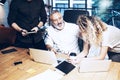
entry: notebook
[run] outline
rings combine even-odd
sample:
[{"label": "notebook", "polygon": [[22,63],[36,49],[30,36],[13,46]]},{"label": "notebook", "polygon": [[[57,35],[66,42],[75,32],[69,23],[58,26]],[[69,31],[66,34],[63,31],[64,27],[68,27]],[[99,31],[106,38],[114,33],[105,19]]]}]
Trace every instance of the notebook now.
[{"label": "notebook", "polygon": [[58,64],[56,56],[54,52],[43,50],[37,49],[29,48],[30,55],[33,60],[37,62],[44,63],[44,64],[57,65]]},{"label": "notebook", "polygon": [[80,62],[80,65],[79,72],[104,72],[109,71],[110,66],[111,62],[111,60],[84,60]]}]

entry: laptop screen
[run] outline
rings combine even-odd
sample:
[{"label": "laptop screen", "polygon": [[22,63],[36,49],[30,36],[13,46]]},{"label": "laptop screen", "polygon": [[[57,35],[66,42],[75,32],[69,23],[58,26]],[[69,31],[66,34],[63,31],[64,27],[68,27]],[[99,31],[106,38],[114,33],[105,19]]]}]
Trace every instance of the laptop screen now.
[{"label": "laptop screen", "polygon": [[48,64],[57,64],[57,59],[55,53],[50,51],[43,50],[37,49],[29,48],[31,58],[35,61],[38,62]]}]

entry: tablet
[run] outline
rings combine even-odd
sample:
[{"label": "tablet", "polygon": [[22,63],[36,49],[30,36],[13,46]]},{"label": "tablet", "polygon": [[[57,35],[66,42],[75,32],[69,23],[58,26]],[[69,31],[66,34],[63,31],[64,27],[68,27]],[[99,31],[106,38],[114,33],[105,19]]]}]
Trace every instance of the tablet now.
[{"label": "tablet", "polygon": [[66,61],[61,62],[58,66],[57,64],[56,69],[62,72],[62,74],[67,74],[75,68],[76,67],[72,64]]}]

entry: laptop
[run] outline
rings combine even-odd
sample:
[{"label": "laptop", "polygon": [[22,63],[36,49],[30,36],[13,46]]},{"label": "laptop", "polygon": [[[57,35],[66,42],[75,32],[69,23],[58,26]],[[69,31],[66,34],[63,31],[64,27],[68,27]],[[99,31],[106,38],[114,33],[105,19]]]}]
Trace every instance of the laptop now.
[{"label": "laptop", "polygon": [[37,49],[29,48],[30,55],[33,60],[37,62],[44,63],[44,64],[57,65],[58,64],[56,56],[54,52],[50,51],[43,50]]},{"label": "laptop", "polygon": [[80,62],[79,72],[104,72],[109,71],[110,66],[111,62],[111,60],[84,60]]}]

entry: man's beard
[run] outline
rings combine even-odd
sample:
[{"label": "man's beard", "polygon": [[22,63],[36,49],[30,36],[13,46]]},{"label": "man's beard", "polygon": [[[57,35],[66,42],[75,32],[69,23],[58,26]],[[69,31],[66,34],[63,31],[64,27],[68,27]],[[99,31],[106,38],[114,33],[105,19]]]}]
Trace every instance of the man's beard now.
[{"label": "man's beard", "polygon": [[54,27],[55,28],[59,30],[62,30],[63,28],[63,22],[59,23],[57,25],[53,25]]}]

